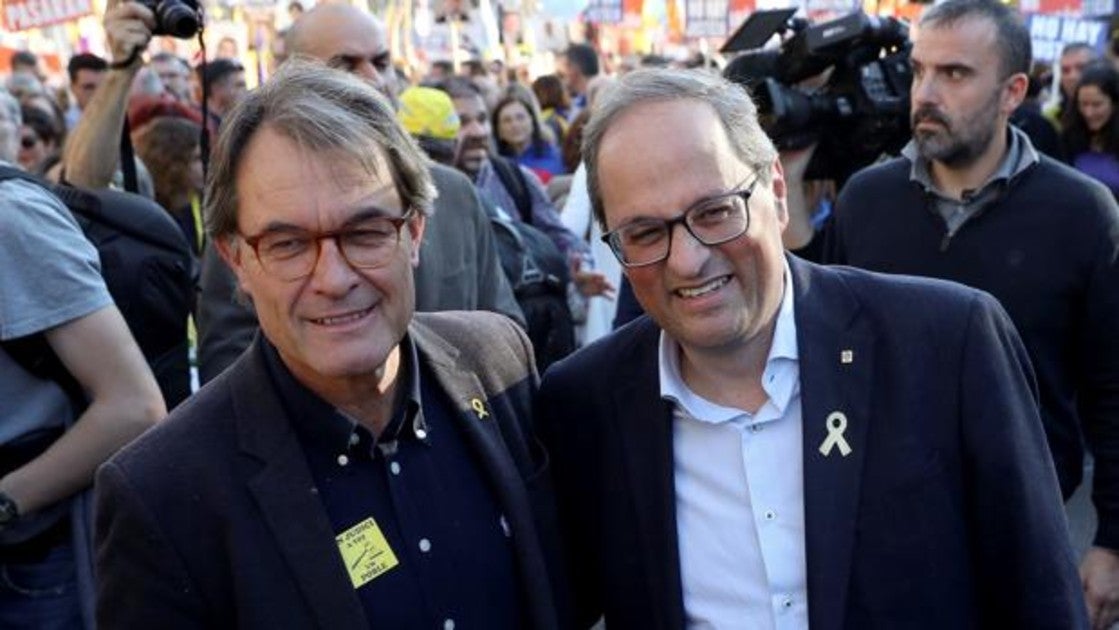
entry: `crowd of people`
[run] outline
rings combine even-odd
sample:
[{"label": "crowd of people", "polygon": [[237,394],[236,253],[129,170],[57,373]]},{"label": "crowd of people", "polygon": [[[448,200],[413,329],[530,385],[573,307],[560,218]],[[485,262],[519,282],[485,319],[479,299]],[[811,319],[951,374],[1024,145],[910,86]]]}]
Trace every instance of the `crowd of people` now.
[{"label": "crowd of people", "polygon": [[[146,55],[159,17],[145,4],[121,0],[104,14],[108,56],[74,55],[63,92],[50,89],[33,54],[16,54],[0,100],[0,394],[0,628],[384,627],[613,628],[1107,628],[1119,620],[1119,337],[1110,333],[1119,318],[1119,70],[1086,44],[1062,50],[1057,106],[1045,109],[1022,15],[997,0],[947,0],[925,10],[911,48],[910,140],[903,150],[830,187],[804,178],[812,149],[778,153],[747,90],[710,68],[672,67],[656,56],[632,71],[608,77],[593,45],[571,44],[550,74],[534,77],[442,63],[410,81],[396,64],[382,19],[350,4],[322,3],[300,14],[284,36],[279,70],[252,91],[236,58],[220,56],[195,67],[167,51]],[[136,305],[115,303],[106,285],[112,270],[65,190],[125,189],[150,200],[174,223],[197,290],[184,312],[198,385],[183,403],[161,394]],[[1090,452],[1098,528],[1087,554],[1075,558],[1063,504],[1079,489]],[[823,189],[835,207],[813,224]],[[38,368],[57,361],[65,379]]]}]

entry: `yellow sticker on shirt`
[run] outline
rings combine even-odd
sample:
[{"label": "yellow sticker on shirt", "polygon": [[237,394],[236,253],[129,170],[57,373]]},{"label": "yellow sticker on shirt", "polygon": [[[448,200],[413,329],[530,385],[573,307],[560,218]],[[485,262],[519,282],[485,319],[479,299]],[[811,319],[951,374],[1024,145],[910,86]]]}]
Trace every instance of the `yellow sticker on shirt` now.
[{"label": "yellow sticker on shirt", "polygon": [[337,544],[354,588],[359,588],[379,576],[400,564],[376,522],[371,518],[367,518],[336,537]]}]

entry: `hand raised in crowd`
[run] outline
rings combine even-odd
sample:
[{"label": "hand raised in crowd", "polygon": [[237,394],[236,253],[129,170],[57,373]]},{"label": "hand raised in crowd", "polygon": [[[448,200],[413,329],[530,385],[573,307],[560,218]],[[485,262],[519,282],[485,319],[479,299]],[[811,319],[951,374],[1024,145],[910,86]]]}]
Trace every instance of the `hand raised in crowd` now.
[{"label": "hand raised in crowd", "polygon": [[1093,546],[1086,554],[1080,566],[1080,576],[1091,621],[1093,630],[1106,630],[1119,620],[1119,555],[1115,551]]},{"label": "hand raised in crowd", "polygon": [[599,296],[613,299],[616,288],[609,281],[603,273],[595,271],[575,271],[573,274],[573,280],[580,293],[587,297]]},{"label": "hand raised in crowd", "polygon": [[112,63],[120,63],[125,61],[136,52],[136,57],[133,63],[140,60],[139,53],[145,50],[151,38],[156,22],[153,12],[147,7],[137,2],[126,1],[117,3],[106,11],[104,22],[106,36],[112,55]]}]

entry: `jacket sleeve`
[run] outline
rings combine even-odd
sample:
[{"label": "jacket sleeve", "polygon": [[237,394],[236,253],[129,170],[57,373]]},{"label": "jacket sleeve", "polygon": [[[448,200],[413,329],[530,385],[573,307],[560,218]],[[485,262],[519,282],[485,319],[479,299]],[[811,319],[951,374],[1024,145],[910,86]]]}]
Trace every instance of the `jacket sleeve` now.
[{"label": "jacket sleeve", "polygon": [[1088,446],[1095,460],[1093,486],[1093,501],[1098,515],[1098,527],[1094,545],[1119,551],[1119,329],[1119,210],[1109,196],[1101,201],[1102,226],[1090,230],[1097,236],[1082,302],[1079,309],[1081,316],[1076,325],[1077,399],[1078,411]]},{"label": "jacket sleeve", "polygon": [[1036,382],[1024,347],[1006,312],[987,294],[977,293],[970,310],[960,364],[961,426],[965,465],[964,496],[976,571],[977,600],[983,612],[982,627],[1045,628],[1087,628],[1086,610],[1069,537],[1056,475],[1041,422]]},{"label": "jacket sleeve", "polygon": [[95,545],[97,580],[96,589],[96,614],[98,627],[104,630],[146,628],[177,629],[210,628],[216,625],[205,617],[206,607],[186,571],[183,559],[164,537],[159,524],[130,484],[124,472],[110,461],[99,470],[96,483],[96,502]]}]

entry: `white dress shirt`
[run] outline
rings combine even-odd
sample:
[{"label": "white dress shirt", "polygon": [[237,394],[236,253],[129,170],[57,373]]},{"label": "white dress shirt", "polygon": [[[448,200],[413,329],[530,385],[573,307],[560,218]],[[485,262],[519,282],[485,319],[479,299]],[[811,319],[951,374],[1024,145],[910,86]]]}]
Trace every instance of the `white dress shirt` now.
[{"label": "white dress shirt", "polygon": [[794,630],[808,628],[803,490],[802,421],[796,331],[790,273],[786,265],[785,288],[761,384],[769,398],[755,414],[713,403],[692,392],[680,377],[678,344],[661,332],[659,370],[661,395],[674,405],[674,465],[679,551],[686,621],[689,628]]}]

